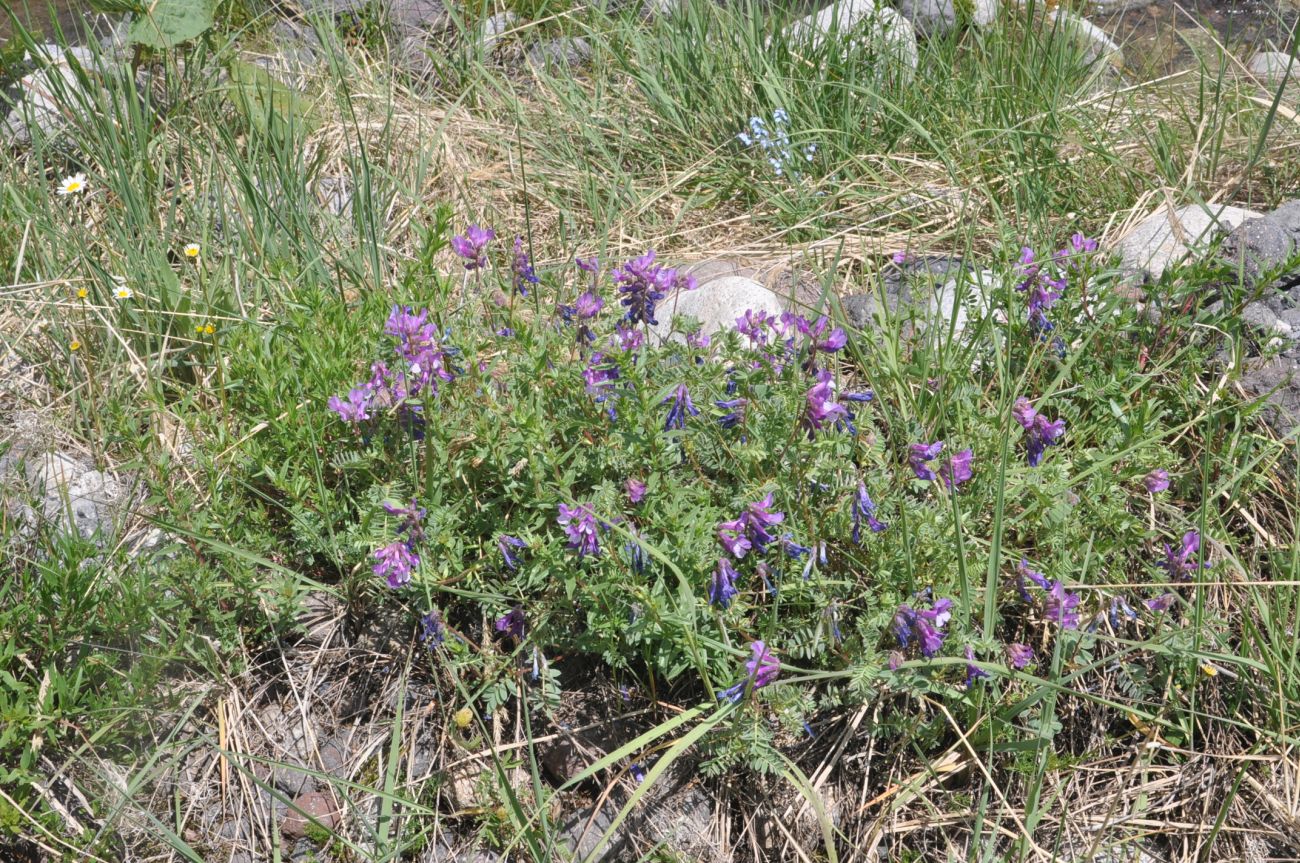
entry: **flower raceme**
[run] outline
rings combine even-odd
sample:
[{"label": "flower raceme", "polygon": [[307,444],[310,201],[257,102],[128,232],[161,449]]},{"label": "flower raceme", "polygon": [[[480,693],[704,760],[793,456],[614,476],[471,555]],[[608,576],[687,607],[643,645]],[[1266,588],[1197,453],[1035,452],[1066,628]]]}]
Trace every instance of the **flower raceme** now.
[{"label": "flower raceme", "polygon": [[860,481],[852,504],[852,539],[855,544],[861,544],[861,526],[864,519],[872,532],[878,533],[887,529],[888,525],[876,518],[876,506],[869,496],[864,482]]},{"label": "flower raceme", "polygon": [[464,268],[468,271],[473,271],[481,269],[486,266],[486,247],[495,237],[495,231],[489,228],[483,228],[478,225],[470,225],[464,235],[453,236],[451,243],[454,252],[463,260]]},{"label": "flower raceme", "polygon": [[901,651],[907,651],[916,646],[924,657],[933,658],[940,651],[945,635],[944,628],[951,618],[953,604],[952,600],[944,598],[934,602],[931,608],[918,610],[907,604],[900,605],[894,617],[892,627]]},{"label": "flower raceme", "polygon": [[1012,410],[1013,415],[1025,432],[1028,466],[1035,467],[1040,464],[1046,447],[1058,444],[1065,431],[1066,425],[1062,418],[1050,422],[1035,410],[1027,398],[1021,397],[1015,401]]},{"label": "flower raceme", "polygon": [[596,556],[600,554],[599,534],[599,525],[590,504],[581,504],[571,507],[563,503],[558,506],[559,514],[556,521],[563,527],[568,538],[568,547],[578,552],[579,557]]},{"label": "flower raceme", "polygon": [[718,699],[737,703],[747,693],[770,685],[779,676],[780,664],[762,640],[754,640],[750,645],[752,655],[745,665],[747,675],[745,679],[720,693]]},{"label": "flower raceme", "polygon": [[696,416],[699,412],[692,402],[686,384],[678,384],[667,397],[663,399],[660,404],[670,404],[664,427],[665,431],[676,429],[685,429],[686,416]]},{"label": "flower raceme", "polygon": [[1198,560],[1202,539],[1198,531],[1192,530],[1185,533],[1178,548],[1174,549],[1168,544],[1164,544],[1165,560],[1156,564],[1164,569],[1172,581],[1190,581],[1195,573],[1202,568],[1208,569],[1211,565],[1208,561],[1198,564]]},{"label": "flower raceme", "polygon": [[1064,629],[1077,629],[1080,621],[1080,597],[1076,594],[1068,593],[1060,580],[1049,580],[1041,573],[1031,569],[1026,560],[1022,559],[1017,567],[1018,588],[1023,599],[1027,602],[1034,602],[1035,597],[1030,591],[1026,582],[1033,584],[1041,590],[1040,598],[1044,619],[1056,623]]}]

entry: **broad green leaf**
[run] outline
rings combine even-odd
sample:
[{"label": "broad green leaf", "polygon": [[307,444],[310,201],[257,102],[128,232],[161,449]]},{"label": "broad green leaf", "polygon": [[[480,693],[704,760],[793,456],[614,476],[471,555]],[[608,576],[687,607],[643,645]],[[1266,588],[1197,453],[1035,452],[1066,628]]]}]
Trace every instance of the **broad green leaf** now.
[{"label": "broad green leaf", "polygon": [[157,49],[167,49],[197,37],[213,26],[213,0],[150,0],[145,5],[145,11],[132,22],[129,32],[130,42]]}]

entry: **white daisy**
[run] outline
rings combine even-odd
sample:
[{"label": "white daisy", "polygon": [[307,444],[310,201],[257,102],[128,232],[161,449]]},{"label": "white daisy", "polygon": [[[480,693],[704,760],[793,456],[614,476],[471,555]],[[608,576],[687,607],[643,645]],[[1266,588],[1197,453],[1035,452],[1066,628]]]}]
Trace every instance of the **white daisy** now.
[{"label": "white daisy", "polygon": [[126,300],[133,297],[133,292],[131,288],[127,286],[125,276],[113,275],[111,278],[115,286],[113,292],[114,297],[119,300]]},{"label": "white daisy", "polygon": [[183,254],[189,258],[197,258],[200,253],[200,245],[197,243],[191,243],[183,246]]},{"label": "white daisy", "polygon": [[79,193],[85,190],[87,181],[84,173],[78,173],[63,179],[60,184],[57,190],[58,195],[63,196]]}]

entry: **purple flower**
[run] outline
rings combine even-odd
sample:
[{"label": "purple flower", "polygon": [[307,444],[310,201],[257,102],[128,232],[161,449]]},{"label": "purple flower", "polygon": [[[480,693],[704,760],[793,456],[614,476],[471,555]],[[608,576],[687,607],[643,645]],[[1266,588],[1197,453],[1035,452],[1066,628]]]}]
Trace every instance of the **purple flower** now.
[{"label": "purple flower", "polygon": [[390,587],[396,589],[410,582],[413,568],[419,564],[419,559],[406,542],[398,540],[373,552],[376,562],[373,567],[373,572],[378,576],[386,578]]},{"label": "purple flower", "polygon": [[425,509],[419,506],[417,500],[412,498],[408,506],[403,506],[387,501],[381,503],[382,508],[390,515],[400,517],[398,532],[405,535],[407,544],[412,544],[421,541],[425,538],[422,523],[427,513]]},{"label": "purple flower", "polygon": [[711,337],[702,330],[698,330],[687,335],[686,340],[687,346],[697,350],[707,350],[711,344]]},{"label": "purple flower", "polygon": [[944,446],[943,440],[928,444],[912,444],[909,448],[909,464],[918,480],[931,481],[936,480],[936,475],[927,463],[938,457]]},{"label": "purple flower", "polygon": [[1067,593],[1062,582],[1054,579],[1043,598],[1043,605],[1044,617],[1048,620],[1056,623],[1064,629],[1077,629],[1080,618],[1078,608],[1081,598],[1076,594]]},{"label": "purple flower", "polygon": [[522,236],[516,236],[514,243],[514,252],[512,260],[512,285],[514,290],[524,297],[528,295],[527,285],[537,284],[539,280],[534,270],[530,256],[524,249]]},{"label": "purple flower", "polygon": [[1211,567],[1209,562],[1197,564],[1201,543],[1201,537],[1198,531],[1192,530],[1184,534],[1179,548],[1175,550],[1165,543],[1165,561],[1158,562],[1158,566],[1165,569],[1170,579],[1176,581],[1188,581],[1198,569]]},{"label": "purple flower", "polygon": [[650,249],[644,256],[630,260],[614,271],[614,279],[623,298],[620,302],[627,308],[626,319],[633,325],[640,323],[654,325],[658,323],[655,317],[655,307],[676,281],[676,271],[655,265],[655,252]]},{"label": "purple flower", "polygon": [[941,648],[944,637],[943,629],[951,618],[952,601],[948,599],[940,599],[933,604],[932,608],[924,610],[917,610],[906,604],[900,605],[894,617],[892,628],[902,650],[906,651],[914,644],[918,645],[921,652],[926,658],[931,658],[937,654]]},{"label": "purple flower", "polygon": [[435,608],[421,617],[421,626],[420,639],[432,648],[442,644],[445,640],[445,626],[440,612]]},{"label": "purple flower", "polygon": [[709,603],[727,609],[738,592],[735,583],[738,574],[728,559],[724,557],[719,560],[711,580],[709,590]]},{"label": "purple flower", "polygon": [[514,605],[511,610],[497,620],[495,624],[495,629],[520,641],[524,638],[526,630],[526,618],[520,605]]},{"label": "purple flower", "polygon": [[975,665],[976,658],[973,649],[970,645],[966,645],[964,653],[967,660],[966,677],[966,684],[968,688],[973,685],[976,680],[990,678],[989,673]]},{"label": "purple flower", "polygon": [[743,423],[747,401],[744,397],[730,400],[715,401],[715,406],[728,412],[722,416],[718,417],[719,424],[724,428],[733,428]]},{"label": "purple flower", "polygon": [[746,535],[745,525],[742,519],[737,519],[732,521],[720,523],[717,529],[719,541],[731,556],[741,560],[752,547],[752,544]]},{"label": "purple flower", "polygon": [[373,375],[370,384],[372,392],[391,393],[390,400],[394,404],[403,400],[409,395],[418,393],[427,387],[436,393],[439,382],[453,380],[448,348],[443,347],[437,325],[428,321],[428,309],[422,309],[417,315],[410,308],[393,305],[385,325],[385,333],[398,339],[395,351],[404,363],[404,370],[392,373],[381,362],[372,366]]},{"label": "purple flower", "polygon": [[1118,630],[1121,623],[1121,618],[1132,620],[1137,619],[1137,614],[1124,598],[1116,596],[1111,599],[1109,611],[1107,617],[1112,630]]},{"label": "purple flower", "polygon": [[891,257],[891,261],[896,265],[900,266],[908,262],[914,258],[907,252],[901,250],[894,253]]},{"label": "purple flower", "polygon": [[1049,422],[1033,408],[1027,398],[1019,397],[1013,407],[1013,414],[1025,431],[1028,463],[1032,468],[1039,465],[1046,447],[1056,445],[1065,430],[1065,422],[1061,419]]},{"label": "purple flower", "polygon": [[569,548],[578,552],[579,557],[599,555],[600,551],[598,530],[599,525],[589,503],[570,507],[562,503],[558,505],[559,514],[556,521],[565,528]]},{"label": "purple flower", "polygon": [[1143,484],[1150,494],[1156,494],[1166,491],[1170,485],[1169,473],[1165,470],[1159,468],[1152,471],[1144,477]]},{"label": "purple flower", "polygon": [[829,325],[829,318],[823,314],[814,324],[801,316],[794,317],[794,327],[812,342],[812,351],[817,352],[833,353],[843,348],[848,340],[845,331],[838,327],[834,328],[823,338],[823,334]]},{"label": "purple flower", "polygon": [[491,229],[485,229],[477,225],[470,225],[465,235],[454,236],[451,242],[454,252],[463,259],[465,269],[471,271],[479,269],[486,265],[486,246],[495,236],[495,232]]},{"label": "purple flower", "polygon": [[749,691],[759,689],[771,684],[779,676],[780,663],[768,649],[763,641],[756,640],[751,643],[752,658],[746,662],[747,679],[727,689],[719,695],[719,700],[728,700],[735,703]]},{"label": "purple flower", "polygon": [[875,515],[876,506],[869,496],[864,482],[860,482],[852,505],[852,538],[855,544],[861,544],[861,528],[862,520],[866,521],[871,531],[878,533],[887,529],[888,525],[878,520]]},{"label": "purple flower", "polygon": [[612,346],[617,347],[625,353],[639,349],[645,343],[645,336],[642,331],[624,326],[621,322],[616,326],[616,331],[611,337],[610,342]]},{"label": "purple flower", "polygon": [[786,553],[791,559],[797,560],[806,555],[809,555],[812,551],[811,547],[801,545],[795,542],[790,534],[785,534],[782,539]]},{"label": "purple flower", "polygon": [[874,393],[870,390],[859,392],[851,392],[842,394],[841,398],[846,401],[856,403],[867,403],[874,400]]},{"label": "purple flower", "polygon": [[939,474],[946,486],[950,491],[954,490],[962,483],[971,479],[973,475],[972,469],[973,451],[968,448],[948,458],[941,463]]},{"label": "purple flower", "polygon": [[662,400],[660,404],[670,404],[664,427],[665,432],[672,429],[685,429],[686,416],[696,416],[699,412],[692,402],[687,388],[685,384],[678,384],[667,397]]},{"label": "purple flower", "polygon": [[1020,643],[1012,643],[1007,645],[1006,649],[1010,665],[1013,669],[1021,670],[1034,660],[1034,652],[1028,645]]},{"label": "purple flower", "polygon": [[833,401],[833,393],[831,387],[831,374],[829,370],[822,369],[816,376],[817,382],[806,394],[807,406],[805,421],[811,435],[824,428],[828,421],[839,422],[848,417],[847,409]]},{"label": "purple flower", "polygon": [[[620,376],[619,368],[613,362],[607,362],[607,356],[598,351],[592,353],[583,372],[587,392],[592,395],[597,403],[603,403],[612,398],[614,394],[613,390],[616,382]],[[614,410],[611,402],[607,407],[610,417],[614,419]]]},{"label": "purple flower", "polygon": [[736,319],[736,331],[748,339],[750,347],[759,347],[766,344],[768,340],[768,329],[776,322],[776,318],[761,310],[747,309],[741,316]]},{"label": "purple flower", "polygon": [[522,549],[528,547],[526,542],[515,537],[507,535],[500,535],[497,540],[497,544],[503,559],[505,565],[511,570],[517,570],[518,566],[518,560],[511,549]]},{"label": "purple flower", "polygon": [[762,553],[775,538],[767,529],[784,521],[784,512],[770,512],[773,502],[773,494],[769,493],[761,500],[750,504],[740,518],[745,526],[747,534],[755,550]]},{"label": "purple flower", "polygon": [[1050,330],[1052,326],[1045,314],[1059,298],[1067,285],[1063,278],[1053,279],[1043,272],[1041,265],[1035,263],[1035,256],[1031,248],[1025,247],[1022,251],[1020,263],[1023,280],[1015,287],[1019,291],[1027,294],[1027,311],[1029,322],[1039,329],[1045,331]]},{"label": "purple flower", "polygon": [[1152,599],[1146,600],[1144,603],[1147,609],[1153,612],[1164,612],[1173,606],[1177,599],[1177,595],[1171,592],[1166,592]]},{"label": "purple flower", "polygon": [[1071,236],[1068,245],[1055,253],[1054,257],[1057,262],[1063,265],[1077,270],[1082,268],[1084,264],[1083,258],[1087,255],[1096,251],[1099,247],[1098,242],[1094,239],[1089,238],[1079,231]]},{"label": "purple flower", "polygon": [[343,421],[353,424],[370,419],[370,415],[368,411],[370,407],[370,392],[368,388],[362,387],[353,387],[349,392],[345,401],[336,396],[331,396],[328,401],[328,408],[338,414]]},{"label": "purple flower", "polygon": [[599,259],[597,256],[593,256],[585,259],[579,257],[575,257],[575,262],[580,270],[594,275],[598,273],[600,268]]},{"label": "purple flower", "polygon": [[647,491],[647,487],[645,483],[635,478],[629,478],[625,484],[625,488],[628,499],[633,504],[639,504],[644,497]]},{"label": "purple flower", "polygon": [[587,290],[576,299],[574,306],[575,313],[580,320],[591,320],[603,309],[604,299]]}]

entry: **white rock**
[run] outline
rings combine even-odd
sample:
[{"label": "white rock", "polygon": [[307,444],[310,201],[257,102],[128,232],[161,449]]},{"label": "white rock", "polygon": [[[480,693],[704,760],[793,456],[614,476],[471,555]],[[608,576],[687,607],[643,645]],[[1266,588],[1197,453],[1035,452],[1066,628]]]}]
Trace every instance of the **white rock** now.
[{"label": "white rock", "polygon": [[886,79],[896,75],[901,84],[910,82],[918,65],[918,52],[915,33],[910,22],[891,7],[878,5],[877,0],[840,0],[820,11],[792,23],[786,31],[789,38],[796,40],[807,40],[814,47],[819,47],[828,36],[834,35],[838,41],[857,40],[876,45],[884,60],[877,74]]},{"label": "white rock", "polygon": [[8,508],[13,509],[19,521],[31,525],[38,520],[60,524],[88,539],[101,528],[107,533],[112,527],[112,520],[124,497],[124,489],[113,476],[91,468],[76,458],[60,453],[11,455],[0,461],[0,490]]},{"label": "white rock", "polygon": [[508,10],[492,16],[484,20],[480,29],[480,41],[485,51],[490,51],[518,21],[518,16],[513,12]]},{"label": "white rock", "polygon": [[[757,282],[743,276],[727,276],[709,281],[693,291],[681,291],[671,294],[660,303],[656,311],[659,324],[650,331],[660,343],[670,337],[672,318],[676,316],[694,318],[702,324],[702,333],[711,335],[721,330],[734,329],[737,319],[749,309],[779,316],[784,310],[776,294]],[[684,337],[679,333],[672,333],[671,338],[680,341]]]},{"label": "white rock", "polygon": [[949,280],[935,290],[929,301],[929,323],[945,336],[951,332],[954,340],[959,340],[965,331],[970,315],[981,317],[987,314],[990,308],[989,296],[995,289],[997,275],[990,271],[980,271]]},{"label": "white rock", "polygon": [[1195,246],[1211,240],[1220,233],[1231,230],[1248,219],[1259,218],[1261,214],[1245,209],[1222,205],[1209,209],[1196,205],[1187,205],[1171,213],[1164,206],[1143,220],[1119,242],[1116,248],[1126,269],[1143,272],[1153,279],[1158,279],[1169,266],[1186,258]]},{"label": "white rock", "polygon": [[1086,19],[1063,10],[1052,10],[1047,16],[1049,24],[1075,36],[1085,46],[1088,62],[1103,60],[1117,66],[1122,65],[1123,59],[1121,49],[1104,30]]},{"label": "white rock", "polygon": [[89,49],[82,47],[70,47],[65,50],[54,44],[37,45],[37,58],[41,66],[18,81],[15,107],[8,114],[0,131],[7,134],[12,144],[23,145],[30,143],[35,129],[44,135],[52,134],[67,118],[68,112],[76,110],[81,86],[72,67],[73,60],[89,72],[95,71],[96,58]]},{"label": "white rock", "polygon": [[1247,68],[1250,73],[1261,79],[1272,81],[1280,81],[1289,74],[1290,78],[1294,80],[1300,77],[1300,59],[1293,63],[1291,55],[1285,52],[1271,51],[1262,51],[1254,54],[1247,63]]},{"label": "white rock", "polygon": [[992,23],[996,19],[999,9],[998,0],[899,0],[899,11],[910,21],[917,35],[923,38],[939,36],[967,23],[982,27]]}]

